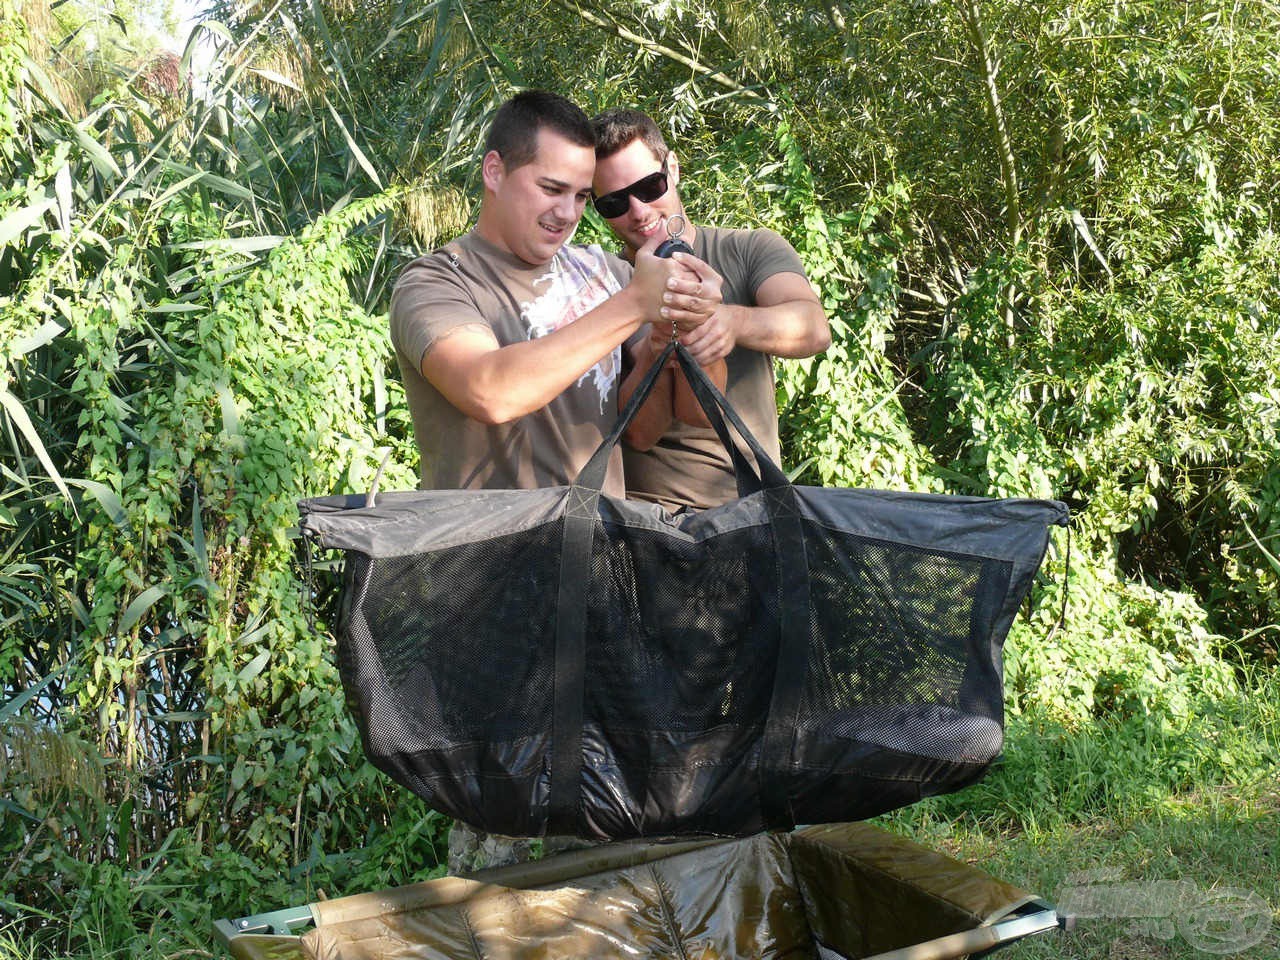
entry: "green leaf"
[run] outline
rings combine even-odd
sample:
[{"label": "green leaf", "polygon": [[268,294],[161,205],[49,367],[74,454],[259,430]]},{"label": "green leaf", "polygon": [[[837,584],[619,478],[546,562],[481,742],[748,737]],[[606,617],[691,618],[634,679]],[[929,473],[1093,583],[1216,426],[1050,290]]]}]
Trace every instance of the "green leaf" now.
[{"label": "green leaf", "polygon": [[197,485],[193,490],[192,523],[192,544],[201,575],[207,581],[211,579],[210,575],[207,548],[203,526],[199,489]]},{"label": "green leaf", "polygon": [[164,722],[180,723],[187,722],[198,722],[207,719],[212,715],[208,710],[196,710],[194,711],[174,711],[155,714],[154,719]]},{"label": "green leaf", "polygon": [[52,672],[35,684],[18,694],[0,707],[0,724],[15,716],[24,704],[34,697],[70,667],[68,662]]},{"label": "green leaf", "polygon": [[1087,222],[1079,210],[1073,208],[1070,212],[1071,222],[1090,251],[1109,276],[1113,276],[1112,270],[1105,256],[1095,241]]},{"label": "green leaf", "polygon": [[229,780],[232,789],[238,791],[243,788],[249,777],[249,773],[247,765],[243,757],[238,757],[231,771]]},{"label": "green leaf", "polygon": [[196,172],[173,184],[155,199],[155,204],[160,207],[165,203],[173,196],[181,192],[200,180],[205,176],[205,172]]},{"label": "green leaf", "polygon": [[82,600],[78,597],[73,595],[69,597],[68,602],[76,621],[80,624],[82,628],[88,628],[90,623],[90,618],[88,610]]},{"label": "green leaf", "polygon": [[252,191],[248,188],[225,178],[204,172],[200,178],[200,182],[220,192],[239,199],[250,200],[254,199]]},{"label": "green leaf", "polygon": [[154,585],[146,590],[132,601],[126,609],[119,623],[118,628],[120,633],[126,633],[131,630],[147,611],[167,592],[165,588],[158,585]]},{"label": "green leaf", "polygon": [[177,250],[193,250],[216,249],[234,250],[240,252],[254,252],[279,246],[286,238],[282,236],[267,235],[259,236],[232,238],[222,238],[184,243],[173,245],[168,249]]},{"label": "green leaf", "polygon": [[240,429],[234,397],[228,387],[223,386],[218,389],[218,397],[220,404],[224,432],[229,436],[240,436]]},{"label": "green leaf", "polygon": [[1254,543],[1276,573],[1280,575],[1280,558],[1273,554],[1254,533],[1247,523],[1242,520],[1241,522],[1250,538]]},{"label": "green leaf", "polygon": [[48,198],[22,208],[11,213],[0,222],[0,246],[6,245],[42,219],[45,212],[55,205],[56,199]]},{"label": "green leaf", "polygon": [[191,67],[191,62],[198,44],[201,32],[207,32],[223,40],[230,46],[234,46],[235,42],[229,30],[220,22],[212,20],[204,20],[194,25],[188,36],[181,59],[179,69],[180,75],[187,75]]},{"label": "green leaf", "polygon": [[10,348],[14,355],[23,355],[33,352],[51,342],[58,336],[65,332],[66,328],[58,320],[48,320],[33,333],[15,340]]},{"label": "green leaf", "polygon": [[54,181],[55,191],[58,205],[59,225],[62,230],[70,233],[73,201],[73,189],[70,164],[63,164],[56,173]]},{"label": "green leaf", "polygon": [[0,389],[0,406],[3,406],[12,421],[23,435],[51,480],[66,499],[70,500],[71,496],[68,487],[54,464],[20,401],[5,389]]},{"label": "green leaf", "polygon": [[208,304],[166,302],[157,305],[146,307],[148,313],[170,314],[175,313],[190,313],[207,312],[209,308]]},{"label": "green leaf", "polygon": [[505,50],[497,42],[491,42],[489,46],[490,51],[499,64],[505,79],[514,86],[523,86],[524,82],[519,71]]},{"label": "green leaf", "polygon": [[266,68],[250,68],[249,72],[257,74],[272,83],[283,86],[302,93],[302,88],[297,85],[293,80],[274,70]]},{"label": "green leaf", "polygon": [[77,142],[101,176],[105,178],[112,175],[119,177],[122,172],[108,150],[94,139],[84,128],[84,124],[77,124],[74,129]]},{"label": "green leaf", "polygon": [[0,810],[6,810],[17,815],[38,823],[42,822],[43,818],[32,813],[16,803],[2,797],[0,797]]},{"label": "green leaf", "polygon": [[341,117],[331,103],[326,99],[326,104],[331,112],[356,160],[380,190],[384,187],[376,171],[356,142],[348,130]]},{"label": "green leaf", "polygon": [[237,677],[242,683],[247,683],[260,674],[270,659],[270,650],[264,650],[255,657],[243,668],[238,672]]},{"label": "green leaf", "polygon": [[120,498],[110,487],[100,482],[82,478],[72,478],[67,481],[69,485],[79,487],[89,492],[95,498],[111,520],[118,527],[125,528],[129,525],[127,515]]}]

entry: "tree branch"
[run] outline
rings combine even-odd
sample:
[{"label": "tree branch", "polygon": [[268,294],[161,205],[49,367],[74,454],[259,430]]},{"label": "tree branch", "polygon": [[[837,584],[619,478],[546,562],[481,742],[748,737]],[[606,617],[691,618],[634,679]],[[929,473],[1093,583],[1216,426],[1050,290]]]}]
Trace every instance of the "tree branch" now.
[{"label": "tree branch", "polygon": [[[980,16],[977,0],[961,0],[958,6],[960,14],[970,38],[981,75],[988,116],[1001,167],[1001,177],[1006,203],[1006,227],[1011,250],[1019,245],[1022,235],[1022,216],[1020,206],[1020,192],[1012,144],[997,85],[998,62],[993,55]],[[1004,311],[1006,324],[1013,329],[1013,288],[1011,283],[1005,295]]]},{"label": "tree branch", "polygon": [[686,66],[701,76],[748,98],[765,104],[772,103],[769,99],[744,86],[725,74],[671,48],[639,35],[617,22],[610,22],[570,0],[552,0],[560,7],[574,14],[591,25],[611,33],[646,50]]}]

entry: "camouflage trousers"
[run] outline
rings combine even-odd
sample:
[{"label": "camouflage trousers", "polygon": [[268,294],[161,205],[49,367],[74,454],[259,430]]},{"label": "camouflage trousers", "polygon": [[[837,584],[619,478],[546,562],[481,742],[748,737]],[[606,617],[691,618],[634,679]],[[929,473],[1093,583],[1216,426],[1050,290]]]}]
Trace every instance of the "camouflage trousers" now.
[{"label": "camouflage trousers", "polygon": [[536,859],[537,845],[541,845],[541,856],[550,856],[571,850],[583,849],[597,844],[592,841],[560,836],[544,838],[540,841],[534,839],[509,837],[478,831],[463,823],[455,821],[450,830],[448,845],[448,875],[455,876],[468,874],[481,869],[504,866]]}]

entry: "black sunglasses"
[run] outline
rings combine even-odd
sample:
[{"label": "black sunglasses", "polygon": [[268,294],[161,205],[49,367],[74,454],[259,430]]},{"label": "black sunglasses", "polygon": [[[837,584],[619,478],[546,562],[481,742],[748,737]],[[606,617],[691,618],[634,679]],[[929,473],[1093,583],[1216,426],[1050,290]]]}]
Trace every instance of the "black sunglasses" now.
[{"label": "black sunglasses", "polygon": [[629,210],[629,199],[632,195],[641,202],[648,203],[655,201],[668,191],[668,176],[666,170],[666,162],[664,158],[662,170],[648,175],[623,188],[597,197],[593,196],[593,204],[600,215],[607,219],[617,218]]}]

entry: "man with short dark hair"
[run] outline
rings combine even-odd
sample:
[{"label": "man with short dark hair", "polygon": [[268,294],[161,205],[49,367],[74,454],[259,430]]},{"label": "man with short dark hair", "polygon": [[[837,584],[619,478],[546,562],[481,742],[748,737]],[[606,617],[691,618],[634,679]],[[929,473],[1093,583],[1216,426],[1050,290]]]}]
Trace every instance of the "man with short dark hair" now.
[{"label": "man with short dark hair", "polygon": [[[616,108],[593,118],[597,143],[593,203],[624,245],[624,256],[631,257],[667,235],[666,224],[677,215],[685,218],[684,241],[720,275],[723,304],[709,321],[679,337],[704,369],[722,360],[726,366],[726,396],[765,449],[776,460],[780,455],[772,357],[809,357],[825,349],[831,340],[826,315],[793,248],[772,229],[738,230],[693,225],[686,215],[677,188],[680,181],[680,163],[652,119],[640,111]],[[695,423],[688,411],[693,402],[681,375],[671,375],[647,403],[626,438],[624,454],[627,497],[659,502],[671,507],[709,507],[737,496],[731,460],[713,430]],[[621,389],[624,402],[671,334],[660,322],[626,344],[634,368]]]},{"label": "man with short dark hair", "polygon": [[[648,321],[691,331],[706,320],[719,304],[718,277],[693,257],[671,262],[651,255],[656,243],[642,244],[631,265],[599,249],[568,244],[589,199],[595,158],[593,130],[584,112],[562,96],[530,90],[513,97],[495,113],[482,160],[484,195],[477,224],[472,231],[406,266],[392,294],[391,330],[421,457],[421,488],[517,489],[571,484],[616,419],[622,343]],[[529,842],[481,834],[457,823],[450,837],[450,873],[527,858]],[[620,454],[615,449],[604,491],[621,498],[624,492]]]}]

